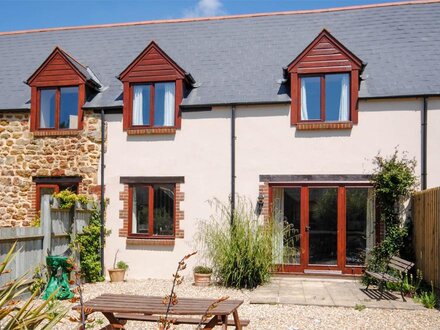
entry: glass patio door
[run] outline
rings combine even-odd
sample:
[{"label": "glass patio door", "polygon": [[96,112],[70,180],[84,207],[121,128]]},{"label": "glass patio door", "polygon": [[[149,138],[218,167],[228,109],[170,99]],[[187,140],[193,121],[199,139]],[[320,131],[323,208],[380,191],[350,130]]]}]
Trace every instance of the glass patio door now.
[{"label": "glass patio door", "polygon": [[274,225],[274,250],[273,261],[281,272],[318,272],[335,271],[347,274],[361,273],[365,260],[365,255],[374,245],[375,227],[375,213],[374,194],[372,188],[365,186],[321,186],[317,185],[289,186],[278,186],[272,187],[272,201]]},{"label": "glass patio door", "polygon": [[330,188],[309,188],[308,219],[308,223],[306,226],[306,231],[308,235],[308,265],[323,265],[336,266],[338,263],[338,188],[332,187]]}]

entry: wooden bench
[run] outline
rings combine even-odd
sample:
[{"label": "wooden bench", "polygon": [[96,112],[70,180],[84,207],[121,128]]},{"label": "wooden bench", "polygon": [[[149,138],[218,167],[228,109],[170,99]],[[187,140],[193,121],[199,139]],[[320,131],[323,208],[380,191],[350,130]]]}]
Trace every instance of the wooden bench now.
[{"label": "wooden bench", "polygon": [[[370,284],[371,278],[375,278],[375,279],[379,280],[379,289],[381,293],[381,298],[384,290],[384,285],[386,282],[395,283],[400,283],[400,291],[403,301],[407,301],[404,297],[403,290],[403,274],[407,274],[410,269],[414,266],[414,263],[400,258],[395,256],[392,256],[387,264],[387,268],[385,272],[380,272],[366,271],[365,274],[369,275],[366,289],[367,291]],[[400,277],[393,276],[388,273],[390,269],[398,271]]]}]

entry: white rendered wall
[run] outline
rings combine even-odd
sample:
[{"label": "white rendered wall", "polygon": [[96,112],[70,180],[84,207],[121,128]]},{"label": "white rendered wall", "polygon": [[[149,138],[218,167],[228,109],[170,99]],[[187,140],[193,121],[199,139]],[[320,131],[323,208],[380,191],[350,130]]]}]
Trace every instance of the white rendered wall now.
[{"label": "white rendered wall", "polygon": [[[107,268],[111,267],[116,249],[120,250],[118,257],[130,265],[129,278],[170,278],[180,258],[195,248],[194,237],[198,219],[208,219],[212,211],[206,201],[216,197],[226,202],[230,192],[230,119],[231,111],[229,107],[218,107],[208,112],[183,113],[182,128],[173,136],[128,136],[122,131],[121,114],[107,115],[108,127],[108,139],[105,163],[106,197],[110,199],[107,211],[107,225],[113,232],[107,240],[105,263]],[[350,130],[318,131],[298,131],[290,125],[290,107],[286,105],[236,107],[236,192],[255,202],[258,195],[259,175],[264,174],[369,174],[372,170],[372,159],[379,151],[384,155],[391,155],[397,145],[400,151],[407,151],[410,157],[415,157],[418,163],[416,174],[420,175],[420,113],[422,105],[422,99],[402,99],[398,100],[372,100],[360,102],[359,123]],[[124,188],[119,182],[121,176],[185,176],[185,183],[181,185],[186,198],[181,207],[186,218],[180,223],[185,232],[185,239],[176,239],[175,247],[126,246],[124,237],[119,237],[118,232],[122,225],[119,215],[122,205],[118,195]],[[440,164],[439,152],[435,152],[439,138],[440,110],[429,110],[429,146],[428,181],[430,186],[440,186],[440,176],[437,169]],[[440,109],[440,99],[431,101],[434,109]],[[430,127],[436,124],[437,130]],[[194,258],[192,264],[198,259]]]}]

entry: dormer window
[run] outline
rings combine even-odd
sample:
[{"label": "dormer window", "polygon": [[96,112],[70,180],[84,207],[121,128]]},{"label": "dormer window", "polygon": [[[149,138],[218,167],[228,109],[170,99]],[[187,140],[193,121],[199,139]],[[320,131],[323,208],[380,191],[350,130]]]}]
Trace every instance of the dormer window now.
[{"label": "dormer window", "polygon": [[38,127],[40,129],[78,129],[78,121],[80,109],[79,108],[79,86],[69,86],[71,87],[49,88],[43,88],[38,90],[39,96]]},{"label": "dormer window", "polygon": [[174,134],[181,125],[181,115],[180,106],[183,96],[183,87],[185,83],[193,83],[192,77],[181,68],[153,41],[149,45],[118,77],[123,82],[124,88],[123,126],[125,131],[129,134]]},{"label": "dormer window", "polygon": [[139,84],[134,84],[131,86],[132,98],[132,104],[131,123],[133,127],[175,127],[175,121],[176,104],[175,99],[175,82],[165,82],[163,83]]},{"label": "dormer window", "polygon": [[291,87],[291,123],[299,129],[347,129],[358,123],[358,111],[357,106],[359,83],[359,74],[362,67],[362,61],[353,54],[338,41],[328,32],[328,31],[323,30],[318,36],[287,68],[290,77]]},{"label": "dormer window", "polygon": [[337,74],[309,75],[300,76],[300,120],[303,121],[342,122],[346,122],[350,121],[350,75],[347,73],[335,73]]},{"label": "dormer window", "polygon": [[77,132],[82,129],[82,107],[85,102],[86,96],[86,85],[98,91],[101,86],[99,82],[89,68],[85,67],[70,55],[61,49],[57,47],[27,81],[27,83],[31,88],[31,130],[37,135],[48,135],[69,134]]}]

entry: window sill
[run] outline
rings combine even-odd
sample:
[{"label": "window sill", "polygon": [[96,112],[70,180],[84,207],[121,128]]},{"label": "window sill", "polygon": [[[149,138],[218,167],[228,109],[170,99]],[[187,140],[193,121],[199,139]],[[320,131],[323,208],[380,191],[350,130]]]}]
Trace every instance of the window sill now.
[{"label": "window sill", "polygon": [[127,246],[128,245],[141,246],[174,246],[175,244],[175,239],[173,238],[162,239],[148,238],[138,238],[128,237],[126,241]]},{"label": "window sill", "polygon": [[34,137],[38,137],[55,136],[74,136],[79,135],[82,131],[77,129],[75,130],[42,130],[34,131],[33,133]]},{"label": "window sill", "polygon": [[296,125],[297,130],[341,130],[352,129],[353,125],[353,122],[349,121],[351,122],[301,122]]},{"label": "window sill", "polygon": [[156,134],[158,135],[163,134],[161,135],[171,134],[175,134],[176,132],[176,128],[174,127],[153,127],[151,128],[130,128],[127,130],[127,134],[130,135],[152,135]]}]

